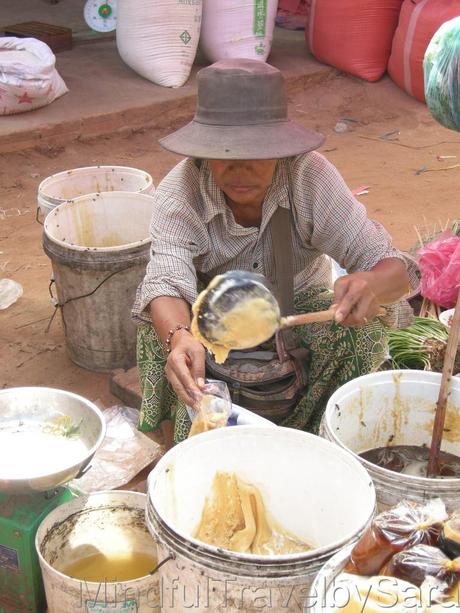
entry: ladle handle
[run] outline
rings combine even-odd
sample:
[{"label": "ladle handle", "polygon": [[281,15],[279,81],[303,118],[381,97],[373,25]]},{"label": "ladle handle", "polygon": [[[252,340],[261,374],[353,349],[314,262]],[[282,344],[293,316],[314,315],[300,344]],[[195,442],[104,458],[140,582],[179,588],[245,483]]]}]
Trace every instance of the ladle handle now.
[{"label": "ladle handle", "polygon": [[[329,310],[314,312],[288,316],[281,318],[280,324],[280,328],[283,328],[306,324],[319,323],[333,320],[335,315],[336,308],[332,306]],[[382,306],[377,313],[377,317],[382,317],[387,314],[386,310]]]}]

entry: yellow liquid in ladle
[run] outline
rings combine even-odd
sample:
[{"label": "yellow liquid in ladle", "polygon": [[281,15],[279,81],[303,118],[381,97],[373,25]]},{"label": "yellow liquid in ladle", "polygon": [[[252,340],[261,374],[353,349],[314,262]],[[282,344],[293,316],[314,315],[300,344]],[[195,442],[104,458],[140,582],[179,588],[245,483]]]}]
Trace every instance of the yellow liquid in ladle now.
[{"label": "yellow liquid in ladle", "polygon": [[60,571],[65,575],[72,578],[83,581],[100,583],[105,581],[110,582],[128,581],[142,577],[147,575],[157,567],[157,559],[153,556],[148,554],[136,552],[120,552],[107,555],[102,553],[98,553],[79,559],[65,567]]}]

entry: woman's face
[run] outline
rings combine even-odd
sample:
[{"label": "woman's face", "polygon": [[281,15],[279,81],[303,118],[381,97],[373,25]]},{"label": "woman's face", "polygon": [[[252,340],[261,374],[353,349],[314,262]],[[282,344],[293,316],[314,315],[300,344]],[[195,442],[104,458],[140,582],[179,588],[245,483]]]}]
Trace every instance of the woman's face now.
[{"label": "woman's face", "polygon": [[208,160],[217,185],[233,203],[238,205],[257,206],[262,204],[267,190],[272,182],[277,160]]}]

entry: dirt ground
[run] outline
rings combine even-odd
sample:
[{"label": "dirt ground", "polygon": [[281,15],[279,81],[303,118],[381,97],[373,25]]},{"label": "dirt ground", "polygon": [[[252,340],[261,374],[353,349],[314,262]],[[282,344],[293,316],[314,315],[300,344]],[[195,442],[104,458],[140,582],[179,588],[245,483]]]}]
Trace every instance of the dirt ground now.
[{"label": "dirt ground", "polygon": [[[426,107],[403,93],[387,78],[376,84],[370,84],[340,75],[295,95],[290,101],[290,118],[325,133],[327,140],[321,151],[338,167],[351,189],[368,186],[369,193],[359,197],[366,206],[371,217],[383,223],[392,235],[396,246],[407,249],[417,243],[416,226],[423,235],[460,217],[459,196],[460,168],[447,168],[460,163],[460,135],[442,127],[432,119]],[[58,316],[47,333],[46,328],[53,311],[48,292],[51,265],[41,246],[42,227],[35,221],[36,195],[39,182],[54,172],[81,166],[101,164],[117,164],[141,168],[151,173],[156,185],[179,158],[162,150],[157,142],[158,138],[180,126],[171,125],[161,131],[151,129],[70,143],[63,147],[48,147],[45,142],[40,149],[3,155],[0,159],[0,277],[12,278],[23,285],[24,294],[14,305],[0,312],[1,373],[0,382],[1,387],[36,385],[57,387],[73,391],[110,407],[118,401],[109,393],[108,375],[89,372],[73,364],[66,355],[64,333]],[[334,127],[339,120],[350,128],[342,133],[335,132]],[[456,156],[445,160],[437,156]]]}]

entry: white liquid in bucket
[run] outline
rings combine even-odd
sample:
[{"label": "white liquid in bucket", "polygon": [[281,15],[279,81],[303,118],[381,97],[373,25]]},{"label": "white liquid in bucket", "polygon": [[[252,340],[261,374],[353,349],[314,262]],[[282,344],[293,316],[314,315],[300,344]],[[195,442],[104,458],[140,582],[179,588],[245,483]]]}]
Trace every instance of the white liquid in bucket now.
[{"label": "white liquid in bucket", "polygon": [[0,479],[3,475],[9,479],[29,479],[54,473],[56,468],[56,458],[65,458],[65,465],[70,466],[75,465],[87,456],[88,449],[84,442],[77,436],[47,432],[42,423],[28,421],[26,430],[16,421],[9,423],[3,423],[0,432]]}]

